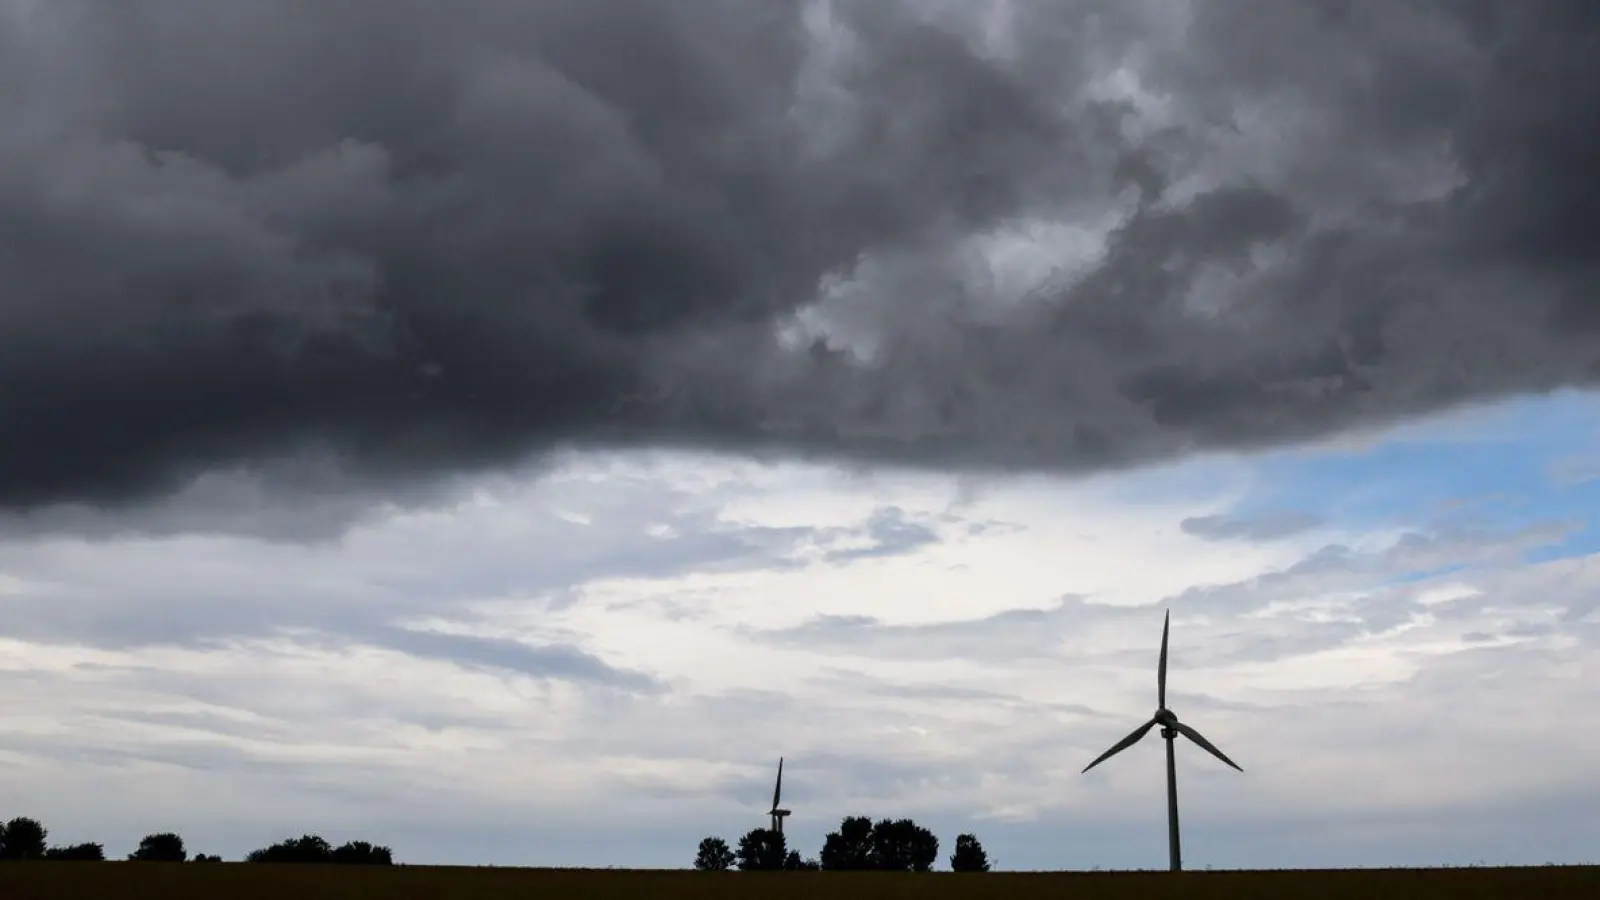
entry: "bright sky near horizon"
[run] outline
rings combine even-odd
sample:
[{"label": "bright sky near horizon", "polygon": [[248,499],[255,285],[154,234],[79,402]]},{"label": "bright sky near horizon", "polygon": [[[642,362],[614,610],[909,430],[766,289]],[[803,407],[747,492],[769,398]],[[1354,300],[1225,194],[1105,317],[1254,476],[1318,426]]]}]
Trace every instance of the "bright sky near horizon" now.
[{"label": "bright sky near horizon", "polygon": [[229,858],[303,832],[389,844],[402,862],[686,867],[700,838],[763,826],[776,758],[785,756],[790,845],[812,856],[844,815],[913,816],[943,841],[974,831],[1001,869],[1164,867],[1162,748],[1153,737],[1084,776],[1082,766],[1151,715],[1162,612],[1172,613],[1171,706],[1245,768],[1240,774],[1184,744],[1178,770],[1188,868],[1596,861],[1600,684],[1600,116],[1600,4],[1589,0],[1272,0],[606,0],[344,0],[0,0],[0,680],[0,817],[36,816],[58,844],[100,840],[117,857],[159,830]]},{"label": "bright sky near horizon", "polygon": [[[844,814],[910,815],[934,828],[948,851],[958,830],[978,833],[1001,868],[1157,867],[1165,862],[1160,742],[1151,738],[1085,776],[1078,770],[1150,713],[1161,610],[1173,610],[1171,706],[1245,767],[1242,775],[1183,745],[1178,768],[1190,868],[1592,860],[1600,782],[1584,748],[1600,736],[1586,711],[1597,699],[1600,405],[1592,395],[1563,394],[1467,411],[1353,442],[1074,480],[840,471],[678,452],[569,457],[542,474],[463,484],[452,501],[424,510],[374,512],[345,534],[307,545],[217,534],[9,536],[0,546],[7,628],[0,660],[7,698],[0,779],[6,810],[38,814],[59,841],[100,839],[116,854],[150,830],[177,829],[198,849],[231,857],[303,829],[391,843],[402,860],[454,863],[685,866],[700,835],[736,836],[761,823],[776,757],[785,754],[790,843],[811,854]],[[199,490],[153,517],[174,522],[207,505]],[[217,477],[208,490],[249,495],[248,481]]]}]

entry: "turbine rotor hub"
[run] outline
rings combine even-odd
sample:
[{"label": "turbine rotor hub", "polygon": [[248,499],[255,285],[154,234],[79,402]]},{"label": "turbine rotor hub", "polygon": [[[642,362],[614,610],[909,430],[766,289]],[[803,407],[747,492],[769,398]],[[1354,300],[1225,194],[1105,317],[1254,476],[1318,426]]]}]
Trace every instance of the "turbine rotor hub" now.
[{"label": "turbine rotor hub", "polygon": [[1155,713],[1153,717],[1156,722],[1165,728],[1170,728],[1177,723],[1178,719],[1170,709],[1160,708]]}]

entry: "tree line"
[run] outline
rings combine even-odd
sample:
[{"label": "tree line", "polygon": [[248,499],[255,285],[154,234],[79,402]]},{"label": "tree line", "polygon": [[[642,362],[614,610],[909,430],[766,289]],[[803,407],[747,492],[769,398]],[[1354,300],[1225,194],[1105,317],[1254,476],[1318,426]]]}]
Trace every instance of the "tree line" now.
[{"label": "tree line", "polygon": [[[701,840],[693,865],[696,870],[791,871],[816,870],[930,872],[939,854],[939,838],[910,819],[884,819],[874,822],[867,816],[844,817],[838,830],[828,833],[818,857],[807,859],[788,847],[783,833],[766,828],[751,829],[732,849],[721,837],[709,836]],[[255,863],[308,863],[393,865],[391,848],[355,840],[336,846],[316,834],[307,834],[249,852],[243,861]],[[46,827],[36,819],[19,817],[0,823],[0,861],[48,860],[59,861],[106,861],[103,844],[91,842],[51,847]],[[182,837],[170,831],[146,835],[127,857],[128,861],[221,863],[220,855],[195,854],[191,859]],[[954,872],[987,872],[991,866],[985,850],[974,834],[959,834],[948,863]]]},{"label": "tree line", "polygon": [[[909,819],[884,819],[874,822],[868,816],[852,816],[843,818],[839,829],[827,834],[818,858],[804,859],[797,850],[788,849],[783,832],[767,828],[755,828],[743,835],[733,849],[719,836],[706,836],[700,843],[692,867],[704,871],[724,871],[734,868],[744,871],[793,871],[816,870],[847,871],[931,871],[939,853],[939,840],[932,832]],[[975,835],[965,833],[958,835],[949,863],[954,872],[987,872],[991,866],[986,853]]]},{"label": "tree line", "polygon": [[[320,836],[308,834],[297,838],[291,838],[251,852],[245,858],[245,862],[282,863],[311,863],[392,865],[391,849],[364,841],[351,841],[335,847]],[[18,816],[0,825],[0,861],[44,860],[63,861],[106,861],[103,844],[91,842],[65,846],[48,846],[48,829],[37,820]],[[220,855],[195,854],[191,859],[182,837],[176,833],[164,832],[144,836],[136,850],[126,857],[130,861],[173,862],[222,862]]]}]

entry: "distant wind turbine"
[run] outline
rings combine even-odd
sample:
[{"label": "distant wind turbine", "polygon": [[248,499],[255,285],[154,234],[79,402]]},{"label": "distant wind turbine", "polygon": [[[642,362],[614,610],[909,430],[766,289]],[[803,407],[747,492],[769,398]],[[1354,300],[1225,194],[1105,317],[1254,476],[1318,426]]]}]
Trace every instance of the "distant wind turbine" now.
[{"label": "distant wind turbine", "polygon": [[769,814],[771,818],[771,830],[781,835],[783,831],[783,818],[790,815],[790,810],[780,808],[783,764],[783,758],[780,757],[772,804]]},{"label": "distant wind turbine", "polygon": [[1241,768],[1193,728],[1179,722],[1175,714],[1166,707],[1166,683],[1170,610],[1164,616],[1163,630],[1158,668],[1158,707],[1151,720],[1139,727],[1085,767],[1085,773],[1100,763],[1138,742],[1157,724],[1162,726],[1161,737],[1166,740],[1166,762],[1170,863],[1170,871],[1181,871],[1181,859],[1174,745],[1175,736],[1181,734],[1232,768],[1242,772]]}]

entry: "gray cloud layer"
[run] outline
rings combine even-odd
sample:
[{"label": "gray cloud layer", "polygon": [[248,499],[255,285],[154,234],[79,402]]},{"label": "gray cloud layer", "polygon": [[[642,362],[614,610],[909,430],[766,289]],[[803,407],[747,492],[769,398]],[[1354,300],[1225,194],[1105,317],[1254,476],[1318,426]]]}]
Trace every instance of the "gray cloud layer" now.
[{"label": "gray cloud layer", "polygon": [[[1157,459],[1199,448],[1260,446],[1502,394],[1592,382],[1600,370],[1596,286],[1600,81],[1591,49],[1600,7],[1584,2],[1014,3],[1004,48],[982,50],[975,21],[921,16],[902,4],[834,2],[831,22],[794,2],[461,2],[453,4],[63,0],[0,11],[0,327],[0,504],[117,503],[173,492],[198,471],[315,450],[336,452],[348,474],[372,483],[502,464],[563,442],[685,444],[965,466],[1097,467]],[[1102,253],[1017,301],[971,276],[968,238],[1030,218],[1090,223],[1117,216]],[[1117,69],[1138,74],[1148,97],[1106,99]],[[799,314],[819,330],[796,345],[777,337]]]},{"label": "gray cloud layer", "polygon": [[1310,530],[1321,524],[1321,518],[1311,512],[1282,510],[1246,517],[1216,514],[1186,518],[1180,524],[1181,530],[1192,536],[1216,541],[1239,540],[1264,541],[1293,536]]}]

